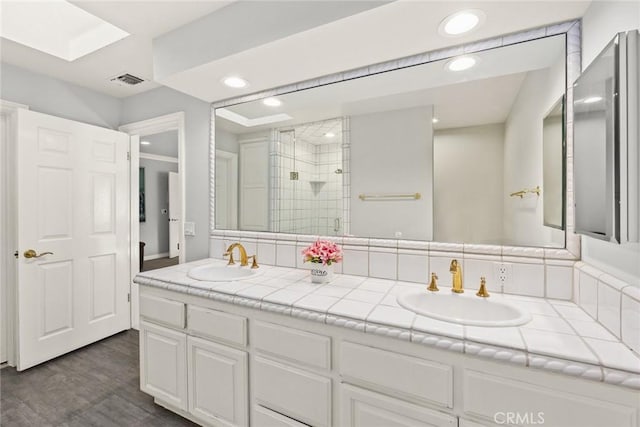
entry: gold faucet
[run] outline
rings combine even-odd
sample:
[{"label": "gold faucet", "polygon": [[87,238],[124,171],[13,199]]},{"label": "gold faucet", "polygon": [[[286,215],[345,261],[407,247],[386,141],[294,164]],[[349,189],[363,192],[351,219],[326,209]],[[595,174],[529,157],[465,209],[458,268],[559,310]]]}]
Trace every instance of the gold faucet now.
[{"label": "gold faucet", "polygon": [[476,294],[477,296],[485,298],[490,296],[487,290],[486,289],[486,281],[485,277],[481,277],[481,282],[480,287],[477,293]]},{"label": "gold faucet", "polygon": [[[233,250],[237,247],[240,253],[240,266],[248,266],[248,257],[245,249],[242,244],[238,242],[239,243],[234,243],[229,246],[223,256],[229,256],[229,260],[228,265],[234,265],[235,263],[233,256]],[[255,257],[254,260],[255,263]]]},{"label": "gold faucet", "polygon": [[437,273],[431,273],[431,280],[429,285],[427,289],[428,291],[435,292],[439,291],[438,287],[437,286],[437,282],[438,276],[435,274]]},{"label": "gold faucet", "polygon": [[457,260],[451,260],[450,269],[451,274],[452,272],[452,292],[459,293],[464,293],[462,275],[462,269]]}]

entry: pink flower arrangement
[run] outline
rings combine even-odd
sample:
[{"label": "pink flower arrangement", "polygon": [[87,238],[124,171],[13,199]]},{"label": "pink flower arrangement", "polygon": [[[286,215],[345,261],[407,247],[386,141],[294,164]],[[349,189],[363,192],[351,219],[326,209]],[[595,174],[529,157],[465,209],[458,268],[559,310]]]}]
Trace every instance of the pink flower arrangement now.
[{"label": "pink flower arrangement", "polygon": [[324,265],[329,265],[340,262],[343,258],[341,248],[336,244],[327,240],[317,240],[317,241],[302,251],[304,258],[304,262],[321,263]]}]

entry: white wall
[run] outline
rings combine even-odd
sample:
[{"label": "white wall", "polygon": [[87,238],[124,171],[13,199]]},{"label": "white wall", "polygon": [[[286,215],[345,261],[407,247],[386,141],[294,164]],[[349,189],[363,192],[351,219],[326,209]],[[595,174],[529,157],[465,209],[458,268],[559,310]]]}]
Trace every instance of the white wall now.
[{"label": "white wall", "polygon": [[[432,240],[433,210],[433,162],[432,107],[398,110],[351,117],[351,172],[351,233],[356,236],[362,236],[384,238],[394,238],[396,232],[401,232],[404,239]],[[423,194],[421,200],[393,201],[361,201],[357,196],[362,193],[417,193]]]},{"label": "white wall", "polygon": [[0,63],[0,99],[27,105],[34,111],[72,120],[109,128],[116,129],[120,123],[120,114],[123,100],[37,73],[5,63]]},{"label": "white wall", "polygon": [[504,244],[544,246],[554,243],[562,244],[564,241],[556,242],[558,233],[552,228],[543,226],[543,198],[530,193],[521,198],[508,196],[514,192],[540,186],[544,193],[543,182],[543,119],[564,92],[565,79],[564,66],[564,57],[561,57],[549,68],[528,72],[525,78],[505,124],[504,179],[503,199],[504,203]]},{"label": "white wall", "polygon": [[161,209],[168,209],[168,172],[178,172],[178,164],[174,163],[145,159],[140,159],[140,167],[145,168],[145,222],[140,222],[140,240],[146,243],[145,250],[145,256],[161,254],[169,252],[169,230],[168,213],[162,214]]},{"label": "white wall", "polygon": [[196,236],[185,238],[187,261],[197,260],[208,256],[209,214],[209,154],[210,104],[165,87],[162,87],[123,99],[121,124],[140,121],[180,111],[185,111],[185,134],[186,192],[185,196],[186,208],[186,216],[185,221],[195,222]]},{"label": "white wall", "polygon": [[504,124],[492,124],[488,125],[440,130],[434,131],[434,240],[440,242],[464,242],[501,244],[503,228],[503,170]]},{"label": "white wall", "polygon": [[238,135],[232,133],[221,129],[215,129],[215,141],[216,149],[237,154],[239,151],[238,139]]},{"label": "white wall", "polygon": [[[640,3],[632,1],[593,1],[583,17],[582,38],[582,68],[586,68],[614,36],[618,32],[640,28]],[[628,282],[640,285],[640,248],[638,244],[630,245],[617,245],[583,236],[582,241],[582,257],[585,262],[595,265],[604,271]],[[640,168],[640,158],[636,166]]]}]

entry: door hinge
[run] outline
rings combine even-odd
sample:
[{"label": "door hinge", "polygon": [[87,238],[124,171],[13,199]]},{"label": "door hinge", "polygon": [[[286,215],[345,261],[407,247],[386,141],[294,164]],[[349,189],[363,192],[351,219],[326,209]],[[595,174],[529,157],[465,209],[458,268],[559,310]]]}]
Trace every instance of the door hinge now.
[{"label": "door hinge", "polygon": [[180,248],[180,244],[178,242],[177,244],[177,250],[181,249]]},{"label": "door hinge", "polygon": [[129,292],[127,295],[127,301],[130,302],[131,302],[131,296]]},{"label": "door hinge", "polygon": [[130,160],[130,152],[127,152],[127,160]]}]

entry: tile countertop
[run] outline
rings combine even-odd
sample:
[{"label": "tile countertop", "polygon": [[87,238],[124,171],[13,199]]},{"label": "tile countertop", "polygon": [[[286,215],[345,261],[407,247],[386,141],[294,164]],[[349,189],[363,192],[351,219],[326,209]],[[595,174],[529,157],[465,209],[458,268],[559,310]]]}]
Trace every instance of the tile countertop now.
[{"label": "tile countertop", "polygon": [[[418,343],[439,348],[519,365],[533,367],[640,390],[640,355],[629,348],[572,302],[512,295],[492,294],[491,299],[508,301],[531,313],[533,320],[519,327],[489,327],[467,326],[441,321],[416,314],[399,306],[396,301],[396,295],[409,290],[424,289],[426,284],[414,283],[336,274],[332,283],[321,285],[311,284],[308,270],[261,265],[261,274],[250,279],[231,282],[210,282],[191,279],[186,274],[193,267],[206,264],[225,265],[225,260],[205,259],[185,264],[141,273],[134,279],[136,283],[204,297],[220,301],[264,310]],[[441,292],[448,289],[440,285]]]}]

